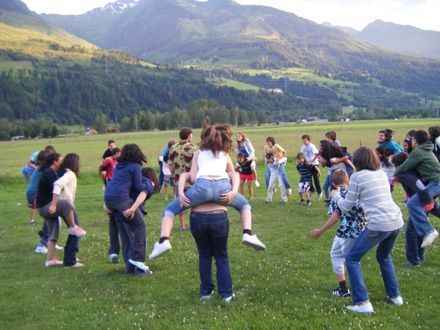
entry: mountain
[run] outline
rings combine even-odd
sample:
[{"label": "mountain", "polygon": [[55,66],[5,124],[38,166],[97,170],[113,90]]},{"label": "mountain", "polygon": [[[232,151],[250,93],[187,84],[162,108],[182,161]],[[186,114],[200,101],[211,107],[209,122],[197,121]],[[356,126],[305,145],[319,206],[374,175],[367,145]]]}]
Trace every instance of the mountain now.
[{"label": "mountain", "polygon": [[368,25],[360,32],[356,34],[357,37],[363,40],[386,49],[403,53],[410,53],[428,57],[439,58],[440,60],[440,32],[436,31],[431,31],[419,29],[415,27],[407,25],[402,25],[376,20]]},{"label": "mountain", "polygon": [[351,27],[343,26],[332,25],[332,24],[328,22],[325,22],[321,24],[326,27],[335,28],[353,36],[361,32]]},{"label": "mountain", "polygon": [[211,0],[204,2],[193,0],[140,0],[135,3],[128,0],[120,0],[117,7],[124,9],[115,11],[108,6],[75,16],[45,15],[44,18],[93,43],[107,49],[116,49],[160,63],[175,64],[185,64],[201,68],[224,67],[268,69],[295,67],[310,69],[323,76],[365,83],[377,81],[386,87],[433,95],[437,95],[440,88],[440,61],[390,52],[354,37],[337,29],[326,27],[286,12],[269,7],[250,5],[240,5],[230,0]]}]

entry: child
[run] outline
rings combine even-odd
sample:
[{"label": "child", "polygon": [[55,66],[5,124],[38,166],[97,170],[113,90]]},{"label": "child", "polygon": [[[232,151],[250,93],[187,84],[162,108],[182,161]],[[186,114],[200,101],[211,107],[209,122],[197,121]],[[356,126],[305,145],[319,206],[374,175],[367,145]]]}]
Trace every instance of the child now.
[{"label": "child", "polygon": [[[179,198],[174,199],[165,209],[162,220],[161,235],[159,242],[155,242],[154,249],[148,258],[152,259],[170,250],[172,245],[169,242],[169,238],[173,224],[174,216],[186,209],[210,201],[225,204],[229,204],[240,212],[243,228],[243,234],[242,243],[263,251],[266,247],[256,236],[251,234],[251,207],[247,200],[240,194],[237,193],[238,187],[238,174],[234,172],[234,167],[228,153],[232,147],[232,131],[229,125],[210,125],[204,129],[200,146],[200,150],[196,152],[192,160],[192,165],[189,174],[180,175],[178,186],[178,192]],[[195,183],[191,188],[184,193],[183,189],[188,178]],[[233,185],[232,190],[229,180],[228,171],[232,178]]]},{"label": "child", "polygon": [[276,181],[278,181],[280,189],[281,199],[282,203],[287,203],[287,195],[286,188],[282,179],[281,167],[286,161],[285,157],[280,159],[279,161],[275,159],[274,153],[267,153],[265,156],[267,167],[269,171],[270,178],[269,179],[269,184],[267,190],[267,194],[266,203],[271,203],[273,198],[274,191]]},{"label": "child", "polygon": [[353,305],[346,307],[349,311],[357,313],[374,313],[373,307],[369,300],[367,290],[362,273],[360,261],[371,249],[377,246],[376,259],[379,264],[388,299],[394,304],[400,306],[404,304],[400,292],[397,276],[391,254],[397,238],[404,224],[401,211],[393,201],[386,175],[380,169],[380,162],[375,152],[371,148],[361,147],[354,154],[354,162],[357,172],[352,175],[346,197],[342,198],[340,194],[336,194],[333,199],[339,208],[342,214],[349,213],[358,202],[364,211],[367,222],[367,226],[359,235],[350,251],[346,255],[345,260],[352,291]]},{"label": "child", "polygon": [[[169,186],[174,187],[173,181],[172,181],[170,168],[168,162],[169,151],[172,146],[177,142],[173,139],[168,141],[167,149],[168,151],[163,153],[161,164],[162,185],[163,189],[163,200],[167,201],[168,199],[168,188]],[[160,180],[159,183],[160,185]]]},{"label": "child", "polygon": [[237,150],[239,154],[241,154],[240,153],[245,155],[246,160],[251,161],[251,166],[250,166],[252,173],[254,177],[255,185],[258,188],[260,185],[257,179],[256,163],[255,150],[251,142],[247,136],[243,133],[239,132],[238,134],[237,132]]},{"label": "child", "polygon": [[[275,161],[279,164],[279,171],[288,195],[290,196],[292,192],[291,187],[286,174],[285,168],[287,161],[287,153],[285,149],[275,142],[275,138],[271,136],[266,138],[266,142],[263,152],[266,160],[266,155],[270,153],[274,156]],[[271,169],[267,168],[265,174],[266,187],[270,186],[269,185],[270,175],[270,170]]]},{"label": "child", "polygon": [[300,180],[298,186],[298,191],[300,199],[300,204],[303,205],[311,206],[310,195],[310,188],[312,180],[313,173],[311,164],[306,163],[304,153],[297,153],[297,165],[296,167],[300,176]]},{"label": "child", "polygon": [[311,141],[311,136],[305,133],[302,137],[302,145],[299,151],[304,154],[307,163],[312,165],[312,169],[313,183],[311,184],[310,191],[312,193],[316,191],[317,193],[317,199],[320,200],[322,199],[322,191],[320,183],[320,179],[319,160],[318,161],[319,152],[315,145]]},{"label": "child", "polygon": [[235,166],[236,171],[239,173],[240,179],[240,184],[239,191],[243,196],[244,184],[247,182],[249,193],[249,198],[253,200],[253,186],[252,184],[255,179],[255,175],[253,174],[252,167],[252,160],[248,160],[246,159],[246,155],[242,153],[239,153],[237,157],[237,163]]},{"label": "child", "polygon": [[[29,162],[23,167],[22,172],[23,175],[28,185],[30,184],[33,173],[35,173],[35,170],[38,164],[38,160],[37,159],[40,151],[36,151],[31,154],[31,156]],[[28,224],[30,225],[34,225],[35,223],[35,209],[34,207],[30,207],[29,220]]]},{"label": "child", "polygon": [[113,148],[110,152],[111,156],[107,157],[102,163],[99,167],[100,176],[102,177],[105,186],[107,186],[108,182],[112,179],[114,170],[117,164],[117,160],[119,159],[121,153],[119,148],[115,147],[117,148]]},{"label": "child", "polygon": [[[346,285],[345,274],[345,256],[352,247],[356,239],[366,226],[366,221],[364,213],[358,202],[356,203],[348,213],[343,215],[333,199],[329,206],[329,213],[331,215],[325,224],[321,227],[311,231],[311,235],[313,239],[318,239],[323,233],[329,229],[340,219],[339,227],[334,238],[330,253],[333,270],[336,275],[336,278],[339,284],[338,288],[332,291],[332,296],[342,297],[346,298],[350,297],[350,292]],[[332,176],[332,183],[334,187],[339,187],[341,197],[345,198],[348,190],[349,178],[346,172],[342,170],[336,170]]]},{"label": "child", "polygon": [[393,191],[394,185],[394,173],[395,169],[394,165],[391,161],[390,158],[390,154],[388,150],[383,147],[377,147],[376,149],[376,153],[380,161],[380,170],[382,170],[387,176],[390,186],[391,193]]}]

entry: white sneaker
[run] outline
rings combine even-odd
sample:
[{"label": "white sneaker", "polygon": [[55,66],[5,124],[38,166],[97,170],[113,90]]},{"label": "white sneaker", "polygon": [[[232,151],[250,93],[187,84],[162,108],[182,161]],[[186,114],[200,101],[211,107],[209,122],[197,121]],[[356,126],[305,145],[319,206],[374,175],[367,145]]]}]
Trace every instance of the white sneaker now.
[{"label": "white sneaker", "polygon": [[113,254],[115,253],[109,255],[109,261],[112,263],[118,263],[119,259],[119,258],[118,254]]},{"label": "white sneaker", "polygon": [[58,251],[60,251],[64,249],[64,248],[60,246],[57,244],[56,243],[55,249]]},{"label": "white sneaker", "polygon": [[213,294],[214,291],[210,291],[212,292],[208,295],[203,295],[199,298],[202,300],[210,300],[212,298]]},{"label": "white sneaker", "polygon": [[255,181],[255,185],[257,188],[260,187],[260,183],[256,180]]},{"label": "white sneaker", "polygon": [[323,196],[322,192],[318,194],[317,195],[317,199],[318,201],[322,200],[322,194]]},{"label": "white sneaker", "polygon": [[141,270],[145,272],[149,272],[150,271],[148,267],[149,266],[146,266],[144,262],[132,260],[133,259],[129,259],[129,263],[133,265]]},{"label": "white sneaker", "polygon": [[290,187],[289,190],[288,188],[286,192],[288,196],[291,196],[292,194],[292,190]]},{"label": "white sneaker", "polygon": [[256,235],[250,235],[246,233],[244,233],[242,239],[243,244],[250,246],[257,250],[266,250],[266,246],[260,241]]},{"label": "white sneaker", "polygon": [[351,311],[351,312],[368,314],[373,313],[374,313],[373,307],[371,303],[368,301],[367,303],[347,306],[346,305],[347,310]]},{"label": "white sneaker", "polygon": [[77,237],[80,238],[86,235],[86,231],[81,227],[80,226],[76,226],[74,227],[70,227],[68,230],[69,235],[72,235]]},{"label": "white sneaker", "polygon": [[223,299],[224,302],[228,304],[230,304],[235,297],[235,296],[234,292],[231,296],[224,298]]},{"label": "white sneaker", "polygon": [[45,246],[41,245],[37,245],[35,249],[34,253],[39,254],[43,254],[43,255],[47,254],[47,248]]},{"label": "white sneaker", "polygon": [[389,300],[394,304],[398,306],[402,306],[404,304],[403,299],[401,296],[396,296],[398,297],[392,298],[388,297]]},{"label": "white sneaker", "polygon": [[73,265],[69,266],[64,266],[64,268],[80,268],[84,267],[84,264],[80,263],[81,262],[77,262]]},{"label": "white sneaker", "polygon": [[57,259],[53,259],[51,260],[47,260],[45,263],[45,265],[46,267],[59,266],[63,265],[63,262]]},{"label": "white sneaker", "polygon": [[153,250],[149,256],[149,259],[153,259],[171,250],[171,245],[169,241],[169,238],[161,243],[157,242],[154,245],[154,246]]},{"label": "white sneaker", "polygon": [[432,245],[432,244],[439,235],[438,231],[434,229],[433,231],[425,235],[423,241],[421,245],[422,248],[428,247],[428,246]]}]

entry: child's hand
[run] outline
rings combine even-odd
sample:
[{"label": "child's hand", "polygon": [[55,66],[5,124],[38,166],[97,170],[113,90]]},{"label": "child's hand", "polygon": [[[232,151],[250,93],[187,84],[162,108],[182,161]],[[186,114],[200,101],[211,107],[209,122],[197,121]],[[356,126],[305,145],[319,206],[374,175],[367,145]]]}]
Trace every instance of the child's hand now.
[{"label": "child's hand", "polygon": [[56,213],[57,205],[55,204],[51,204],[48,210],[50,214],[54,214]]},{"label": "child's hand", "polygon": [[234,199],[237,193],[238,192],[231,191],[228,193],[224,194],[220,196],[220,200],[228,204],[232,202]]},{"label": "child's hand", "polygon": [[187,208],[191,207],[191,201],[187,198],[185,194],[184,193],[180,195],[179,196],[180,206],[183,207],[187,207]]},{"label": "child's hand", "polygon": [[317,239],[321,236],[322,232],[321,233],[320,229],[313,229],[310,234],[313,239]]},{"label": "child's hand", "polygon": [[133,219],[134,215],[136,210],[134,210],[131,208],[128,209],[124,211],[123,212],[124,217],[126,217],[128,219]]}]

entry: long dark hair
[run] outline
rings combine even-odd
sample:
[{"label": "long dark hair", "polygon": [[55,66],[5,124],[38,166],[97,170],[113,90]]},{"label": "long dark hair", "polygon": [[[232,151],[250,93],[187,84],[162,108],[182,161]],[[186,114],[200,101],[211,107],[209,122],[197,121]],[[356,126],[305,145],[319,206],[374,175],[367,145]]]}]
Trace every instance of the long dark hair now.
[{"label": "long dark hair", "polygon": [[79,155],[75,153],[70,153],[66,155],[60,167],[60,172],[65,172],[66,169],[68,169],[72,171],[77,177],[79,173]]},{"label": "long dark hair", "polygon": [[152,182],[154,185],[154,191],[155,193],[159,193],[161,188],[155,172],[152,168],[148,167],[144,167],[141,172],[143,177],[145,177],[152,181]]},{"label": "long dark hair", "polygon": [[334,146],[333,144],[326,140],[321,140],[320,143],[320,148],[319,155],[326,160],[328,165],[330,163],[330,159],[336,157],[343,157],[344,155],[342,151],[339,147]]},{"label": "long dark hair", "polygon": [[389,129],[382,129],[384,130],[380,130],[379,133],[383,133],[385,137],[385,141],[384,142],[390,141],[392,139],[393,135],[395,132],[393,130]]},{"label": "long dark hair", "polygon": [[127,144],[125,145],[124,145],[121,151],[121,155],[118,161],[120,162],[127,163],[136,163],[142,166],[143,163],[147,163],[147,159],[137,144]]},{"label": "long dark hair", "polygon": [[381,146],[380,146],[376,148],[376,152],[380,161],[381,162],[383,163],[385,167],[392,167],[393,165],[393,164],[390,160],[390,158],[391,154],[389,150]]}]

